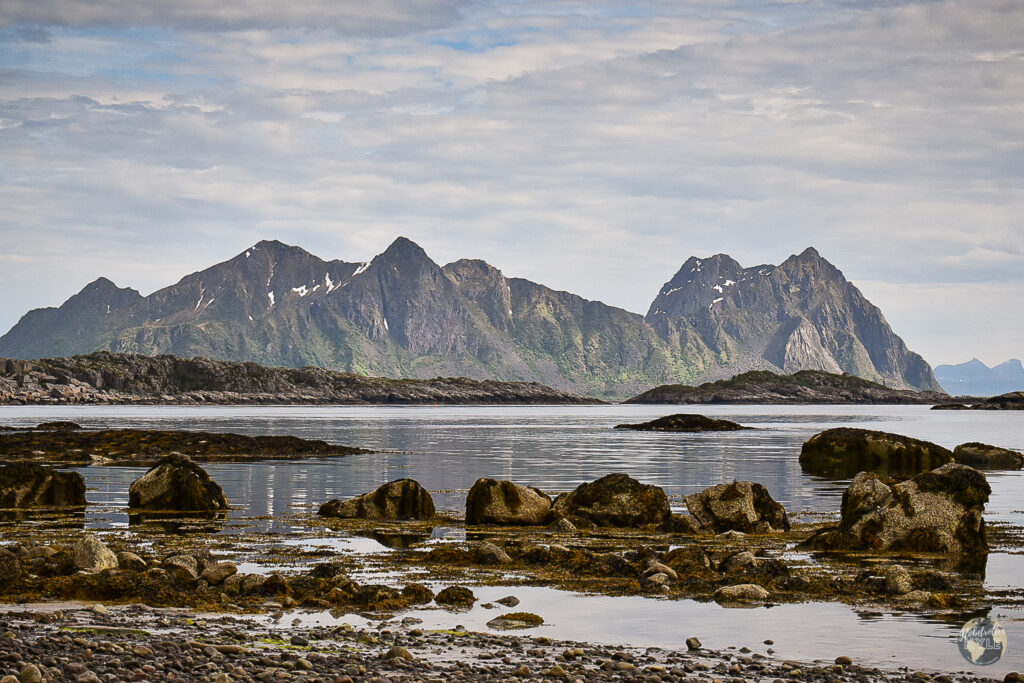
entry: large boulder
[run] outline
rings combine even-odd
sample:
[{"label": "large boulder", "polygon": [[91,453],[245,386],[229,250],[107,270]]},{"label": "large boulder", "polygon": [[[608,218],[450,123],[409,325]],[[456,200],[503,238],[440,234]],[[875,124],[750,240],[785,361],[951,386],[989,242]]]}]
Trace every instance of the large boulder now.
[{"label": "large boulder", "polygon": [[785,508],[773,499],[763,484],[745,481],[735,481],[714,486],[686,497],[685,502],[691,514],[703,529],[716,533],[735,531],[747,533],[769,533],[773,531],[789,531],[790,525]]},{"label": "large boulder", "polygon": [[72,551],[74,566],[78,569],[86,571],[100,571],[108,569],[117,569],[119,565],[117,557],[107,546],[94,535],[89,534],[85,536],[76,543]]},{"label": "large boulder", "polygon": [[750,429],[732,421],[707,417],[699,414],[673,414],[642,423],[629,423],[616,425],[615,429],[626,429],[638,431],[691,432],[720,431],[734,431]]},{"label": "large boulder", "polygon": [[1008,449],[976,442],[970,442],[956,446],[953,452],[954,462],[981,469],[1021,469],[1024,464],[1024,454]]},{"label": "large boulder", "polygon": [[862,550],[932,552],[971,557],[984,556],[988,549],[982,512],[992,490],[983,473],[964,465],[950,463],[930,472],[923,473],[910,480],[889,486],[872,473],[859,473],[843,495],[840,525],[819,531],[805,542],[806,547],[829,550]]},{"label": "large boulder", "polygon": [[546,523],[551,513],[552,499],[537,488],[522,486],[509,481],[482,478],[477,480],[469,492],[466,501],[466,523],[472,525],[486,524],[503,525],[542,525]]},{"label": "large boulder", "polygon": [[663,489],[657,486],[643,484],[623,473],[608,474],[595,481],[582,484],[571,492],[559,496],[552,507],[554,511],[562,516],[580,518],[601,526],[624,527],[639,527],[651,524],[659,524],[669,519],[671,513],[668,499]]},{"label": "large boulder", "polygon": [[799,460],[802,469],[808,473],[833,478],[849,478],[863,471],[872,472],[885,476],[909,476],[930,470],[953,461],[953,453],[936,444],[896,434],[855,428],[833,428],[815,435],[803,444]]},{"label": "large boulder", "polygon": [[71,507],[84,507],[86,503],[85,491],[86,487],[84,479],[80,473],[68,471],[59,471],[49,467],[28,463],[15,463],[0,467],[0,508]]},{"label": "large boulder", "polygon": [[205,470],[185,455],[173,453],[163,458],[129,487],[129,508],[139,510],[162,511],[205,511],[228,510],[229,502],[223,490],[209,475]]},{"label": "large boulder", "polygon": [[429,492],[413,479],[399,479],[383,485],[371,492],[345,501],[334,499],[322,505],[318,511],[318,515],[330,517],[389,520],[427,520],[435,517],[435,508]]}]

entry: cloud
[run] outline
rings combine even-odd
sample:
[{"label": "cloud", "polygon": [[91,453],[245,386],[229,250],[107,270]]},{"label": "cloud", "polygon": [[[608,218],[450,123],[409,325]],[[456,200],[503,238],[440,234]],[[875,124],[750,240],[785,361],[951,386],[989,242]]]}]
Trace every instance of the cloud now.
[{"label": "cloud", "polygon": [[[53,304],[100,274],[148,292],[267,237],[298,244],[323,257],[365,261],[401,233],[419,241],[438,262],[478,256],[513,274],[641,312],[688,255],[729,252],[746,265],[779,261],[812,243],[854,281],[887,282],[895,293],[928,283],[1005,283],[1002,291],[1024,297],[1024,231],[1019,220],[1024,204],[1024,72],[1018,38],[1024,7],[999,1],[889,3],[587,2],[347,4],[331,12],[313,5],[171,3],[63,2],[6,3],[0,16],[0,150],[0,233],[11,250],[40,260],[3,269],[0,286],[19,293],[0,306],[0,324],[31,306]],[[901,329],[911,347],[960,348],[979,336],[964,329],[955,342],[922,319],[972,314],[924,297],[931,307]],[[40,274],[39,263],[50,263],[61,276]]]}]

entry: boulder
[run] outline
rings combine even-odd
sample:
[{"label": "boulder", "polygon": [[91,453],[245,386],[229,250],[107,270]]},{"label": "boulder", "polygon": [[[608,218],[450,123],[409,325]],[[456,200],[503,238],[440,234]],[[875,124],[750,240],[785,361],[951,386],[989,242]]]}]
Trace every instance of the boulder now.
[{"label": "boulder", "polygon": [[467,588],[460,586],[449,586],[440,591],[435,597],[435,602],[440,605],[446,605],[460,607],[470,607],[475,603],[477,599],[473,593]]},{"label": "boulder", "polygon": [[113,552],[94,535],[88,534],[77,542],[73,548],[73,559],[75,567],[80,570],[91,571],[100,571],[108,569],[117,569],[119,565],[117,557]]},{"label": "boulder", "polygon": [[555,512],[571,518],[576,517],[601,526],[622,527],[639,527],[651,524],[659,524],[669,519],[671,513],[667,496],[661,487],[643,484],[623,473],[608,474],[595,481],[582,484],[573,491],[559,496],[552,507]]},{"label": "boulder", "polygon": [[953,453],[936,444],[896,434],[855,428],[833,428],[815,435],[803,444],[799,460],[802,469],[809,474],[835,478],[849,478],[862,471],[872,472],[885,476],[909,476],[928,471],[953,461]]},{"label": "boulder", "polygon": [[537,488],[522,486],[509,481],[482,478],[477,480],[469,492],[466,501],[466,523],[470,525],[490,524],[524,526],[545,524],[550,516],[552,501],[550,497]]},{"label": "boulder", "polygon": [[84,507],[86,503],[84,478],[77,472],[56,470],[50,467],[27,463],[16,463],[0,467],[0,508],[71,507]]},{"label": "boulder", "polygon": [[194,583],[198,578],[200,571],[199,565],[196,559],[190,555],[181,554],[169,557],[164,560],[161,567],[168,572],[177,583],[186,585]]},{"label": "boulder", "polygon": [[148,566],[145,560],[135,553],[124,551],[116,554],[118,561],[118,567],[123,570],[137,572],[141,572],[147,570]]},{"label": "boulder", "polygon": [[773,499],[763,484],[745,481],[735,481],[731,483],[717,485],[686,497],[685,502],[692,516],[702,528],[713,533],[736,531],[747,533],[769,533],[775,531],[789,531],[790,525],[785,508]]},{"label": "boulder", "polygon": [[204,569],[200,576],[201,579],[206,581],[209,585],[216,586],[221,584],[229,577],[237,573],[237,567],[235,563],[228,561],[212,563]]},{"label": "boulder", "polygon": [[435,517],[435,509],[430,493],[413,479],[399,479],[383,485],[372,492],[344,501],[334,499],[322,505],[318,511],[319,515],[328,517],[391,520],[426,520]]},{"label": "boulder", "polygon": [[804,543],[807,548],[828,550],[862,550],[930,552],[943,553],[972,558],[983,557],[988,550],[982,513],[991,492],[990,486],[982,473],[964,465],[950,463],[930,472],[922,473],[910,480],[889,486],[872,473],[859,473],[843,494],[840,525],[818,531]]},{"label": "boulder", "polygon": [[21,564],[17,556],[6,548],[0,547],[0,587],[4,587],[8,583],[13,581],[20,577],[22,570]]},{"label": "boulder", "polygon": [[699,414],[674,414],[643,423],[623,424],[616,425],[615,429],[626,429],[640,431],[693,432],[718,431],[733,431],[751,429],[737,423],[726,420],[710,418]]},{"label": "boulder", "polygon": [[206,511],[227,510],[229,505],[228,499],[221,487],[211,479],[207,472],[187,456],[177,453],[173,453],[163,458],[129,487],[129,508],[139,510],[162,511]]},{"label": "boulder", "polygon": [[473,549],[473,558],[476,563],[490,565],[499,565],[508,564],[512,562],[511,558],[504,550],[493,543],[489,542],[482,542]]},{"label": "boulder", "polygon": [[954,461],[961,464],[981,469],[1021,469],[1024,464],[1024,454],[1008,449],[976,442],[970,442],[956,446],[953,452]]},{"label": "boulder", "polygon": [[769,592],[762,587],[756,584],[741,584],[723,587],[717,590],[714,595],[715,601],[721,603],[760,602],[766,600],[769,596]]}]

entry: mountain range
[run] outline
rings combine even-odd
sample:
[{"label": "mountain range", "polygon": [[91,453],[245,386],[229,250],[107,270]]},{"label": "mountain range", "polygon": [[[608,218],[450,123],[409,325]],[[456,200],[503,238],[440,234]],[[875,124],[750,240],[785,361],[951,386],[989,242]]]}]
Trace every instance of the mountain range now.
[{"label": "mountain range", "polygon": [[100,277],[58,307],[30,310],[0,341],[0,356],[28,359],[73,355],[101,350],[152,355],[166,353],[292,367],[309,365],[381,376],[416,378],[456,375],[479,379],[537,381],[562,390],[602,397],[625,397],[661,384],[715,380],[753,369],[789,373],[805,369],[849,373],[896,388],[940,390],[930,366],[892,331],[881,312],[812,247],[780,264],[744,268],[728,255],[688,259],[659,292],[645,316],[506,275],[481,260],[461,260],[439,267],[416,243],[400,237],[370,262],[325,261],[300,248],[263,240],[236,256],[146,296]]},{"label": "mountain range", "polygon": [[953,395],[990,396],[1024,390],[1024,366],[1019,359],[1010,359],[994,367],[990,368],[976,357],[967,362],[954,365],[940,365],[935,367],[934,371],[937,379],[946,392]]}]

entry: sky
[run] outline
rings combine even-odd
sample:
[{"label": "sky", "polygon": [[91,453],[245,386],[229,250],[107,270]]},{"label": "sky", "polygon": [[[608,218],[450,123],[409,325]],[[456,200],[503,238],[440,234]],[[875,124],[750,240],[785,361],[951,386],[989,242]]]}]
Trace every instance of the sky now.
[{"label": "sky", "polygon": [[418,242],[437,263],[480,257],[506,273],[642,313],[687,257],[727,253],[746,266],[778,262],[812,244],[881,309],[899,336],[934,365],[979,358],[990,365],[1024,354],[1024,8],[1019,0],[924,1],[822,0],[512,0],[234,1],[4,0],[0,9],[0,332],[31,308],[58,305],[100,275],[148,294],[269,238],[300,246],[324,259],[367,261],[401,235]]}]

